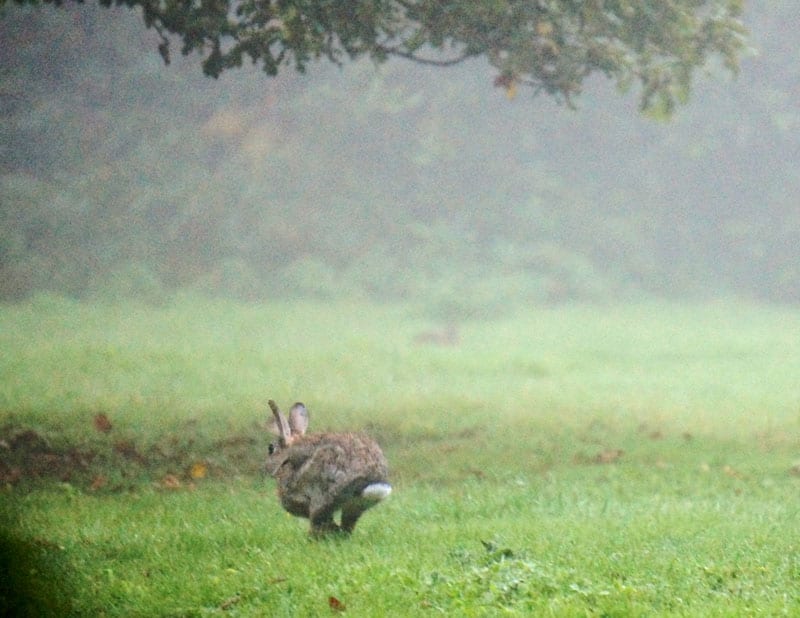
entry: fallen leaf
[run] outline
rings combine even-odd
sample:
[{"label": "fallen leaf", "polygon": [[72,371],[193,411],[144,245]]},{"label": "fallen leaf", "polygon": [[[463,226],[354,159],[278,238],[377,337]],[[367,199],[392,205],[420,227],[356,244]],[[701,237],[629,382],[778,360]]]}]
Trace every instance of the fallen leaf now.
[{"label": "fallen leaf", "polygon": [[329,606],[333,612],[334,611],[345,612],[346,608],[345,604],[333,596],[329,596],[328,601]]},{"label": "fallen leaf", "polygon": [[623,449],[608,449],[596,455],[594,462],[598,464],[606,464],[613,463],[619,460],[624,453]]},{"label": "fallen leaf", "polygon": [[203,462],[195,462],[190,469],[190,477],[193,479],[201,479],[206,477],[207,471],[207,464]]},{"label": "fallen leaf", "polygon": [[101,412],[95,415],[93,421],[95,429],[99,432],[104,433],[108,433],[112,430],[113,426],[111,422],[106,414]]},{"label": "fallen leaf", "polygon": [[508,100],[512,100],[516,97],[517,91],[517,85],[516,81],[512,81],[506,89],[506,97]]},{"label": "fallen leaf", "polygon": [[181,487],[181,483],[178,477],[171,474],[167,474],[162,478],[161,482],[161,486],[166,489],[178,489]]}]

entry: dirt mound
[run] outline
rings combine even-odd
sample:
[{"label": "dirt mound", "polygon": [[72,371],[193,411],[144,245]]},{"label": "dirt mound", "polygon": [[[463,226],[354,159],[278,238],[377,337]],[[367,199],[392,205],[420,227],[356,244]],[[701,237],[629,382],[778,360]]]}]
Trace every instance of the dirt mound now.
[{"label": "dirt mound", "polygon": [[48,440],[32,429],[11,430],[7,429],[0,438],[0,484],[15,484],[24,479],[34,479],[47,478],[68,481],[78,472],[84,473],[90,469],[92,462],[96,457],[96,453],[73,447],[59,450],[51,446]]},{"label": "dirt mound", "polygon": [[37,482],[67,482],[93,491],[122,489],[144,482],[155,482],[166,488],[182,487],[206,478],[224,478],[232,476],[254,476],[260,474],[267,448],[267,437],[258,432],[220,437],[212,439],[190,431],[182,431],[161,437],[157,443],[144,445],[138,443],[134,438],[114,436],[111,423],[105,415],[96,415],[94,419],[96,434],[80,444],[69,444],[28,427],[8,426],[0,429],[0,486],[22,486]]}]

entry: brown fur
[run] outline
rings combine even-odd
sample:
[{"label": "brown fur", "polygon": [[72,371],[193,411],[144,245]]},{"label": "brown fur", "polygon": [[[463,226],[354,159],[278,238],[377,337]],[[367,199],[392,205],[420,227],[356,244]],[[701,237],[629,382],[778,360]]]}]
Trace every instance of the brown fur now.
[{"label": "brown fur", "polygon": [[[364,488],[374,483],[388,483],[388,464],[378,444],[366,435],[355,433],[327,433],[304,435],[305,427],[294,427],[273,446],[273,451],[268,460],[268,471],[276,478],[278,495],[284,509],[295,516],[309,518],[311,535],[340,531],[348,534],[352,532],[361,514],[378,502],[361,497]],[[332,518],[337,511],[341,511],[341,523],[337,525]],[[275,431],[280,434],[280,420]]]}]

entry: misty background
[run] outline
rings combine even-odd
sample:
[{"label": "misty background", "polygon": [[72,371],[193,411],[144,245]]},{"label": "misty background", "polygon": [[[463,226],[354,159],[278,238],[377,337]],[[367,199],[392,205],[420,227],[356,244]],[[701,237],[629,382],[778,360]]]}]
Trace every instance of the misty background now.
[{"label": "misty background", "polygon": [[442,70],[394,60],[378,67],[365,60],[337,67],[320,61],[302,75],[289,68],[274,79],[251,67],[226,72],[218,81],[203,77],[198,58],[176,58],[165,68],[156,48],[158,40],[134,11],[86,6],[3,8],[0,23],[0,201],[0,301],[17,301],[42,291],[89,299],[133,298],[156,303],[181,290],[248,299],[345,297],[420,302],[431,314],[446,318],[495,312],[522,304],[662,296],[681,298],[737,297],[784,302],[800,302],[800,10],[795,1],[753,2],[745,17],[757,54],[745,60],[737,80],[711,68],[711,76],[698,75],[690,102],[667,123],[641,116],[634,93],[620,95],[604,78],[589,80],[574,112],[521,88],[513,99],[494,86],[492,69],[480,60]]}]

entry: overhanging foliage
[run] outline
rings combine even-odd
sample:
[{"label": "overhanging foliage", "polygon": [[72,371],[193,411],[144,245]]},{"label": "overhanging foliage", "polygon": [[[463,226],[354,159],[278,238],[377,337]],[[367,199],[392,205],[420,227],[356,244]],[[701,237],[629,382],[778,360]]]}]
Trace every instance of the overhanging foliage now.
[{"label": "overhanging foliage", "polygon": [[[496,84],[513,92],[520,83],[569,105],[580,92],[585,79],[596,72],[607,75],[623,90],[638,82],[642,109],[666,115],[688,96],[694,71],[716,58],[734,72],[745,45],[745,31],[739,19],[743,0],[537,0],[478,0],[466,3],[455,0],[277,0],[98,0],[102,6],[123,5],[139,10],[146,26],[155,29],[160,36],[159,53],[169,63],[173,38],[179,38],[183,55],[195,52],[203,56],[203,72],[214,77],[248,59],[273,76],[288,64],[302,72],[310,61],[323,58],[336,63],[366,55],[379,62],[395,56],[426,64],[452,65],[471,57],[485,57],[497,71]],[[19,4],[38,4],[40,0],[16,0]],[[42,0],[46,4],[63,5],[63,0]]]}]

